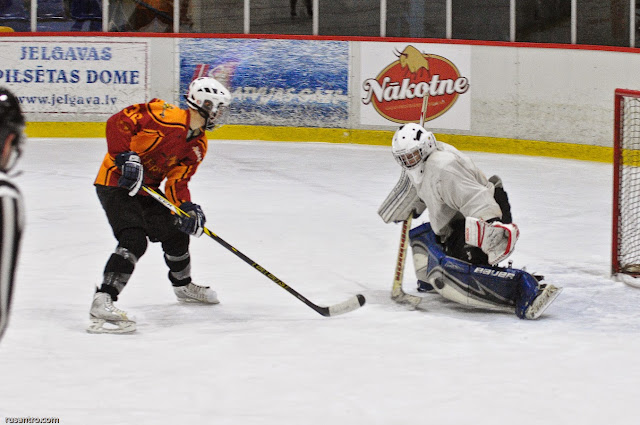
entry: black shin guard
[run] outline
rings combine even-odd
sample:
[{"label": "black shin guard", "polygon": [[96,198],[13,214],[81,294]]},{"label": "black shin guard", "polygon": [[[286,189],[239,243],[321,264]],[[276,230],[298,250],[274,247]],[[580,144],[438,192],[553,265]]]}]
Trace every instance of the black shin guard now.
[{"label": "black shin guard", "polygon": [[130,278],[138,258],[125,248],[119,246],[109,259],[105,267],[102,284],[98,291],[109,293],[113,301],[117,300],[119,294],[124,288]]},{"label": "black shin guard", "polygon": [[188,251],[184,254],[179,256],[170,255],[166,253],[164,254],[165,262],[170,269],[168,276],[173,286],[177,287],[186,285],[191,282],[191,278],[190,255]]}]

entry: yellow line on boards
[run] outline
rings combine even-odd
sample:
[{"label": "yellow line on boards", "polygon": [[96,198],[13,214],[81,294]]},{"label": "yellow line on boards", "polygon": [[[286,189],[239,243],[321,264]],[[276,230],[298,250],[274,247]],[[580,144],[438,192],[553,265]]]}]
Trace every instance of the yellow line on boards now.
[{"label": "yellow line on boards", "polygon": [[[384,146],[390,146],[393,131],[350,129],[312,128],[236,125],[227,125],[208,133],[209,139],[236,140],[255,140],[289,142],[345,143]],[[600,146],[491,137],[464,135],[436,134],[436,139],[452,145],[461,150],[548,157],[594,161],[599,162],[612,162],[612,148]],[[27,137],[40,138],[103,138],[105,133],[105,122],[28,122],[26,129]]]}]

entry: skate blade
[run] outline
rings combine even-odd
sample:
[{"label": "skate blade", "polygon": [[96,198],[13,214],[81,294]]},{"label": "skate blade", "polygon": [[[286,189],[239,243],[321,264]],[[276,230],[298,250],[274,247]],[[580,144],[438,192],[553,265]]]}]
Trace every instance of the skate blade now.
[{"label": "skate blade", "polygon": [[538,319],[560,294],[562,292],[562,288],[556,287],[552,285],[547,285],[540,295],[534,300],[532,304],[527,310],[525,314],[525,318],[532,320]]},{"label": "skate blade", "polygon": [[177,299],[180,303],[189,304],[211,305],[219,304],[220,302],[217,298],[213,301],[201,300],[189,298],[177,298]]},{"label": "skate blade", "polygon": [[89,333],[96,334],[123,334],[132,333],[136,331],[136,323],[132,321],[108,321],[101,319],[91,318],[89,327],[85,330]]}]

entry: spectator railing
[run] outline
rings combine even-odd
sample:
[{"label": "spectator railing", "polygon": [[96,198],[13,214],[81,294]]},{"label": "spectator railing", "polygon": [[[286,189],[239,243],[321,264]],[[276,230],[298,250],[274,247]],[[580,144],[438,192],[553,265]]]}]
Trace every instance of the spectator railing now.
[{"label": "spectator railing", "polygon": [[69,0],[0,0],[0,25],[11,28],[16,32],[65,32],[72,31],[258,34],[426,38],[598,45],[635,47],[638,29],[637,0],[360,0]]}]

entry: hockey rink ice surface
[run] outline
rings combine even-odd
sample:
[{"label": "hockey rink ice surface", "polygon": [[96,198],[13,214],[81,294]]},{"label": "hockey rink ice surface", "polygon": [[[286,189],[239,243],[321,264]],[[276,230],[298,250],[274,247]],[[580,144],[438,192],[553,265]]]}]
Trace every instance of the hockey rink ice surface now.
[{"label": "hockey rink ice surface", "polygon": [[[384,224],[376,212],[401,173],[388,147],[337,144],[211,141],[208,155],[191,183],[193,200],[204,207],[208,228],[318,305],[333,305],[360,293],[368,299],[364,307],[347,314],[326,319],[206,236],[191,241],[193,281],[214,287],[222,303],[215,306],[180,305],[174,298],[159,244],[151,244],[116,305],[136,318],[139,330],[133,335],[94,335],[86,333],[90,302],[106,261],[116,245],[92,184],[107,147],[103,139],[30,139],[20,166],[24,173],[15,178],[26,198],[27,218],[10,326],[0,344],[0,417],[59,418],[61,424],[370,425],[431,424],[610,424],[637,424],[640,377],[640,290],[610,280],[612,164],[469,152],[486,175],[501,175],[522,235],[511,258],[515,266],[543,274],[547,281],[565,289],[539,321],[524,321],[511,314],[468,309],[431,294],[420,311],[396,304],[389,298],[401,228],[400,224]],[[403,284],[406,291],[416,295],[413,265],[409,256]]]}]

